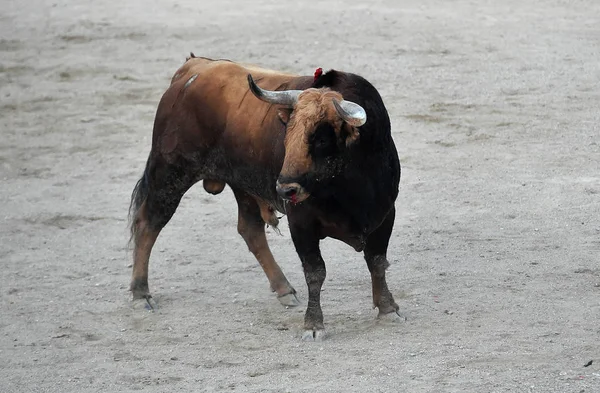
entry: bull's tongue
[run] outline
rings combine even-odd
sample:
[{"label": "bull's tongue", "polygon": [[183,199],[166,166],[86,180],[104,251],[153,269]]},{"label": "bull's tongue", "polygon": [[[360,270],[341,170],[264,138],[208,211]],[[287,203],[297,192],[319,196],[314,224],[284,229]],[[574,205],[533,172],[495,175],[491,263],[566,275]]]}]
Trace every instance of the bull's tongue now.
[{"label": "bull's tongue", "polygon": [[294,204],[298,203],[297,202],[297,198],[296,194],[292,194],[294,195],[291,195],[291,202]]}]

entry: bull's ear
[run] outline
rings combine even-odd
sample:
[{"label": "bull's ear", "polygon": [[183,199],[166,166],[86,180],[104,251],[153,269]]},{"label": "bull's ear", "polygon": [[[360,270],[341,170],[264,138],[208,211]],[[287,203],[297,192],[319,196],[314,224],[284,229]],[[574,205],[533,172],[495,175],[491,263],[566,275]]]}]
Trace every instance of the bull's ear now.
[{"label": "bull's ear", "polygon": [[353,144],[359,141],[360,137],[360,135],[359,128],[350,125],[346,123],[345,122],[342,126],[344,131],[345,137],[345,141],[346,147],[349,147]]},{"label": "bull's ear", "polygon": [[285,125],[288,123],[292,112],[292,109],[288,108],[282,108],[278,110],[278,116],[281,122]]}]

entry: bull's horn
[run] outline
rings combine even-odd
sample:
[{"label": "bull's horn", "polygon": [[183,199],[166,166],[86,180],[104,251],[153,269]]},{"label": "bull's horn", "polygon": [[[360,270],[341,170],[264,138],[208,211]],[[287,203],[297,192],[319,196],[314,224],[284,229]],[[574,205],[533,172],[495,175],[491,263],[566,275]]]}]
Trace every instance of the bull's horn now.
[{"label": "bull's horn", "polygon": [[274,104],[283,105],[292,108],[296,103],[298,99],[299,94],[302,93],[302,90],[295,90],[273,91],[265,90],[256,85],[251,75],[249,73],[247,77],[250,89],[256,97],[263,101]]},{"label": "bull's horn", "polygon": [[350,101],[343,100],[338,102],[336,99],[333,99],[333,103],[336,110],[339,116],[347,123],[355,127],[359,127],[365,124],[367,119],[366,113],[364,109],[359,105]]}]

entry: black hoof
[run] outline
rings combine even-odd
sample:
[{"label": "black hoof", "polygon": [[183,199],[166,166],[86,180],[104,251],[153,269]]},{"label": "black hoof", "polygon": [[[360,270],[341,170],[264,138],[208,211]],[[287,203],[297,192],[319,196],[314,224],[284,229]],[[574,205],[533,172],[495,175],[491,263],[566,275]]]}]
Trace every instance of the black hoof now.
[{"label": "black hoof", "polygon": [[315,342],[320,342],[324,340],[327,336],[327,332],[323,329],[307,329],[303,332],[302,337],[302,341]]}]

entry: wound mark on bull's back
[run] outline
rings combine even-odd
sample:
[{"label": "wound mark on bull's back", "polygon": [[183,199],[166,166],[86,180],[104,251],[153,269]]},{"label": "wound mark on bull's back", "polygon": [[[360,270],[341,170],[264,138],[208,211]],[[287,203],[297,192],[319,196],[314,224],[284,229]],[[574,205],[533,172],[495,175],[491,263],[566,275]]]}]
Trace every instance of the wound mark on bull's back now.
[{"label": "wound mark on bull's back", "polygon": [[198,76],[198,74],[194,74],[184,85],[183,88],[184,90],[190,86]]}]

